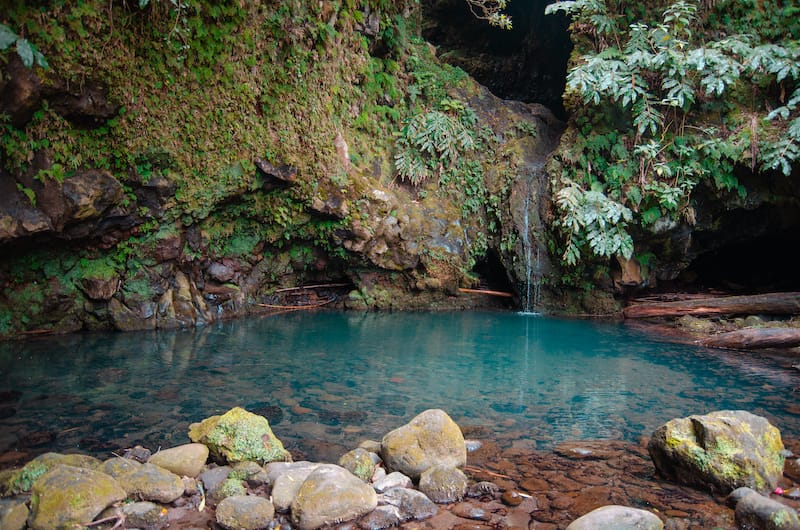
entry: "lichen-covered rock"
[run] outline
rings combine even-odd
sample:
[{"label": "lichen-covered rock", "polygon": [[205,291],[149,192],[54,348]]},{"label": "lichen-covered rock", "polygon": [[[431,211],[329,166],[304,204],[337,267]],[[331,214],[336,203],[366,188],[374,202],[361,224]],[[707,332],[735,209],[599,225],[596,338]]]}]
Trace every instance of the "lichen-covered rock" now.
[{"label": "lichen-covered rock", "polygon": [[402,521],[417,520],[421,520],[429,518],[433,516],[438,512],[438,508],[435,503],[420,491],[406,488],[394,488],[387,491],[378,498],[381,505],[388,505],[396,507],[398,510]]},{"label": "lichen-covered rock", "polygon": [[320,464],[314,464],[306,463],[305,465],[295,466],[287,469],[274,480],[272,491],[273,504],[278,511],[285,511],[289,510],[299,490],[303,483],[308,477]]},{"label": "lichen-covered rock", "polygon": [[663,530],[663,523],[657,516],[650,512],[644,510],[621,506],[611,505],[598,508],[578,518],[568,526],[566,530]]},{"label": "lichen-covered rock", "polygon": [[64,528],[89,522],[111,504],[125,499],[126,492],[115,479],[102,472],[59,464],[38,479],[33,485],[31,492],[29,527],[33,530],[50,530],[56,528]]},{"label": "lichen-covered rock", "polygon": [[22,497],[7,499],[0,499],[0,527],[4,530],[24,530],[29,513],[26,503],[26,499]]},{"label": "lichen-covered rock", "polygon": [[302,484],[291,507],[293,523],[302,530],[313,530],[324,526],[354,519],[372,511],[377,505],[377,495],[373,488],[342,467],[330,464],[324,464],[315,469]]},{"label": "lichen-covered rock", "polygon": [[189,436],[192,441],[206,445],[213,456],[231,463],[250,460],[257,462],[262,465],[273,461],[291,461],[291,456],[284,448],[282,443],[273,433],[266,418],[251,413],[239,407],[235,407],[221,416],[213,416],[198,423],[190,424]]},{"label": "lichen-covered rock", "polygon": [[168,512],[166,508],[152,502],[146,501],[123,503],[122,505],[109,508],[103,511],[97,519],[102,519],[112,517],[124,517],[125,528],[138,528],[146,530],[159,530],[169,526]]},{"label": "lichen-covered rock", "polygon": [[208,502],[211,506],[215,506],[222,502],[226,498],[246,495],[247,491],[244,482],[239,478],[232,474],[223,481],[207,495]]},{"label": "lichen-covered rock", "polygon": [[467,478],[463,472],[456,468],[444,465],[438,465],[428,468],[421,476],[419,482],[419,489],[423,493],[435,503],[451,503],[459,501],[463,498],[466,492],[468,484]]},{"label": "lichen-covered rock", "polygon": [[735,502],[735,519],[740,528],[744,528],[756,530],[790,530],[800,529],[800,519],[795,511],[788,506],[776,500],[764,496],[749,488],[744,487],[734,490],[729,497]]},{"label": "lichen-covered rock", "polygon": [[29,462],[9,479],[5,489],[12,495],[30,491],[32,486],[37,479],[58,465],[65,465],[89,469],[95,469],[101,464],[100,460],[90,456],[75,454],[64,455],[50,452],[38,456]]},{"label": "lichen-covered rock", "polygon": [[370,480],[373,475],[375,468],[375,464],[367,450],[361,448],[357,448],[343,455],[339,460],[338,464],[366,482]]},{"label": "lichen-covered rock", "polygon": [[178,446],[159,451],[150,457],[149,462],[159,466],[179,476],[197,477],[200,473],[207,460],[209,452],[207,446],[197,443],[191,443]]},{"label": "lichen-covered rock", "polygon": [[216,520],[218,524],[227,530],[254,530],[266,528],[274,516],[274,507],[268,499],[256,496],[240,496],[230,496],[220,502],[216,510]]},{"label": "lichen-covered rock", "polygon": [[118,457],[114,457],[103,462],[99,469],[101,471],[115,478],[118,478],[122,476],[133,472],[137,470],[141,467],[142,463],[128,458]]},{"label": "lichen-covered rock", "polygon": [[168,503],[172,502],[184,494],[184,484],[180,477],[169,471],[153,464],[147,463],[136,468],[117,477],[118,481],[130,496],[140,500]]},{"label": "lichen-covered rock", "polygon": [[727,493],[736,488],[746,486],[761,492],[772,491],[782,475],[784,462],[784,448],[779,431],[764,418],[745,411],[717,411],[709,414],[671,420],[654,432],[648,445],[648,450],[658,472],[670,480],[704,489],[716,490]]},{"label": "lichen-covered rock", "polygon": [[429,409],[418,415],[407,424],[386,434],[381,441],[382,456],[388,469],[402,472],[415,480],[427,469],[437,464],[452,467],[463,467],[466,463],[466,448],[463,435],[457,424],[441,409]]}]

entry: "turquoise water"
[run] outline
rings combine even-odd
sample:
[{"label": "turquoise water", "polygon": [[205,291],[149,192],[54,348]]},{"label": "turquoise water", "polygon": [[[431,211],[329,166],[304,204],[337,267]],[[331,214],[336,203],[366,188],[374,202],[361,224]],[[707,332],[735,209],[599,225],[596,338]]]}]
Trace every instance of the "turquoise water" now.
[{"label": "turquoise water", "polygon": [[767,417],[786,437],[800,434],[795,391],[800,385],[797,372],[766,359],[663,342],[618,323],[564,320],[507,313],[384,314],[323,312],[286,314],[219,324],[192,331],[85,334],[0,343],[0,451],[75,450],[101,456],[139,443],[152,449],[184,443],[189,424],[238,405],[269,417],[275,433],[297,458],[333,459],[365,438],[378,438],[428,408],[443,408],[474,438],[493,438],[502,446],[544,449],[564,440],[597,439],[637,440],[671,418],[726,408],[744,409]]}]

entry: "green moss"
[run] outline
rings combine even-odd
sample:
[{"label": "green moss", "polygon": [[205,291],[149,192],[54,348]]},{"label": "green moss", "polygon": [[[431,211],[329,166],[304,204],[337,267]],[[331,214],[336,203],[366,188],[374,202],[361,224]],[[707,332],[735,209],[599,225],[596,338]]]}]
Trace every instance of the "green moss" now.
[{"label": "green moss", "polygon": [[42,462],[34,460],[25,465],[10,481],[7,488],[10,493],[14,495],[30,491],[34,482],[49,470],[49,466]]}]

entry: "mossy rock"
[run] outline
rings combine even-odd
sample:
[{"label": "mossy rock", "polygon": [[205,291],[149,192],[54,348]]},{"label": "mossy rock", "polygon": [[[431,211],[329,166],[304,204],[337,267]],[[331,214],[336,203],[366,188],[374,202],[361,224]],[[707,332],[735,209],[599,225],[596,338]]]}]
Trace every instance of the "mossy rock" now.
[{"label": "mossy rock", "polygon": [[784,448],[779,431],[764,418],[745,411],[715,411],[709,414],[671,420],[654,432],[648,445],[648,450],[657,470],[666,478],[683,484],[725,493],[740,487],[746,486],[760,492],[768,492],[774,489],[783,472],[784,462]]},{"label": "mossy rock", "polygon": [[291,506],[292,522],[300,530],[311,530],[354,519],[372,511],[377,505],[377,495],[373,488],[342,467],[330,464],[324,464],[316,468],[301,485]]},{"label": "mossy rock", "polygon": [[36,480],[58,465],[65,465],[82,468],[91,469],[97,469],[101,464],[100,460],[90,456],[77,454],[71,454],[67,455],[49,452],[38,456],[29,462],[22,468],[9,478],[5,486],[5,490],[11,495],[23,493],[30,491]]},{"label": "mossy rock", "polygon": [[104,473],[87,469],[64,465],[57,465],[37,480],[31,489],[29,528],[33,530],[48,530],[56,528],[67,528],[77,525],[82,525],[91,521],[108,506],[126,498],[126,492],[115,479]]},{"label": "mossy rock", "polygon": [[369,482],[373,475],[375,470],[375,465],[368,451],[362,448],[357,448],[343,455],[339,460],[338,464],[346,469],[364,481]]},{"label": "mossy rock", "polygon": [[218,459],[231,463],[246,461],[253,461],[262,465],[274,461],[291,461],[290,455],[281,442],[273,433],[266,418],[249,412],[239,407],[235,407],[221,416],[213,416],[198,423],[190,424],[189,436],[192,441],[206,445],[213,456]]},{"label": "mossy rock", "polygon": [[463,467],[466,463],[466,447],[462,432],[456,423],[441,409],[429,409],[418,415],[407,424],[386,434],[382,441],[382,456],[388,469],[399,471],[414,479],[418,479],[423,472],[434,465],[443,465],[453,467]]}]

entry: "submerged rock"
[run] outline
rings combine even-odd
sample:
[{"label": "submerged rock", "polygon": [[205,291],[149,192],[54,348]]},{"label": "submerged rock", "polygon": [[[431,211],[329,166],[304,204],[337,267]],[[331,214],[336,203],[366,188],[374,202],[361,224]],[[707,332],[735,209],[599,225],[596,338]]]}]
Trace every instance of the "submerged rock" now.
[{"label": "submerged rock", "polygon": [[31,490],[31,513],[29,519],[29,527],[33,530],[50,530],[56,528],[65,528],[90,522],[107,507],[126,498],[126,492],[115,479],[104,473],[87,469],[64,465],[58,465],[36,481]]},{"label": "submerged rock", "polygon": [[657,516],[650,512],[643,510],[622,506],[611,505],[598,508],[582,516],[574,521],[568,526],[566,530],[663,530],[663,523]]},{"label": "submerged rock", "polygon": [[466,465],[466,447],[463,435],[458,425],[441,409],[429,409],[418,415],[407,424],[386,434],[382,441],[382,456],[388,469],[399,471],[417,480],[423,472],[434,465],[441,465],[453,467],[462,467]]},{"label": "submerged rock", "polygon": [[315,469],[302,484],[291,507],[293,523],[303,530],[312,530],[328,525],[350,520],[371,512],[377,505],[377,495],[373,488],[342,467],[330,464],[324,464]]},{"label": "submerged rock", "polygon": [[210,453],[217,458],[233,463],[243,461],[255,461],[262,465],[274,461],[291,461],[291,456],[284,448],[282,443],[273,433],[266,418],[251,413],[239,407],[235,407],[221,416],[213,416],[198,423],[190,424],[189,436],[191,440],[208,446]]},{"label": "submerged rock", "polygon": [[648,445],[648,451],[659,473],[670,480],[704,489],[718,490],[726,493],[738,487],[747,486],[761,492],[772,491],[783,473],[784,461],[784,448],[779,431],[764,418],[745,411],[718,411],[711,414],[671,420],[655,431]]}]

